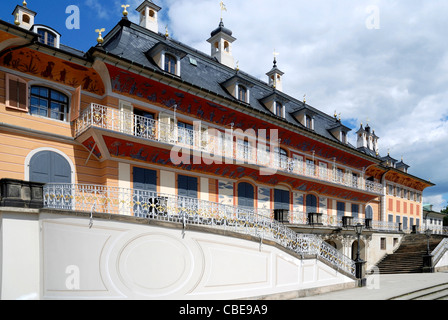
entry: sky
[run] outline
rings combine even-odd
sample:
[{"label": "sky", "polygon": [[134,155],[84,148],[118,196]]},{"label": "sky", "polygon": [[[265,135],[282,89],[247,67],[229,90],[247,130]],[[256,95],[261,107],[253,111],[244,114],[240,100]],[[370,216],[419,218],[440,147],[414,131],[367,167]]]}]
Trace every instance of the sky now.
[{"label": "sky", "polygon": [[[349,137],[351,143],[356,145],[356,133],[361,123],[370,125],[380,138],[380,154],[391,156],[410,165],[409,173],[437,184],[424,192],[424,202],[433,204],[436,211],[448,206],[448,43],[446,33],[448,29],[448,0],[312,0],[224,0],[226,11],[221,12],[219,0],[153,0],[161,7],[159,27],[162,33],[167,28],[171,37],[208,54],[211,46],[206,41],[217,26],[222,15],[225,26],[232,30],[237,40],[233,45],[233,54],[241,70],[267,82],[266,74],[272,67],[274,49],[278,54],[278,66],[283,72],[283,91],[300,100],[305,95],[308,104],[331,115],[340,114],[344,124],[353,129]],[[108,33],[122,17],[122,4],[129,4],[129,19],[136,23],[138,19],[135,9],[144,0],[60,0],[56,1],[28,0],[28,8],[38,13],[35,23],[49,26],[61,32],[63,44],[85,51],[97,43],[95,29],[105,28]],[[3,0],[0,19],[13,23],[12,11],[21,0]],[[73,11],[66,12],[69,5],[79,8],[79,29],[69,29],[66,22],[73,17]]]}]

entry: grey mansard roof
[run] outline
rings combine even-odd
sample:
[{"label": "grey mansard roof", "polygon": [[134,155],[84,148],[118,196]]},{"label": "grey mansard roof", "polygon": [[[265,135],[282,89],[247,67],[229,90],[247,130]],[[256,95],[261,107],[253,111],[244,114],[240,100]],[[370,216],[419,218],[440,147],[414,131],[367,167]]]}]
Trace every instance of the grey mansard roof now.
[{"label": "grey mansard roof", "polygon": [[[313,132],[337,143],[342,143],[329,131],[340,125],[346,132],[350,130],[334,117],[328,115],[309,105],[273,88],[266,83],[242,71],[233,69],[221,64],[215,59],[208,55],[159,33],[159,35],[127,20],[123,19],[106,37],[101,49],[107,53],[157,71],[164,72],[152,59],[148,57],[148,53],[157,46],[162,45],[182,52],[180,79],[184,82],[225,97],[236,102],[241,103],[226,90],[223,84],[236,77],[239,81],[250,84],[250,95],[248,107],[276,118],[274,114],[262,103],[263,99],[275,94],[283,103],[286,108],[286,121],[305,130],[309,130],[292,115],[304,109],[314,117],[314,128]],[[370,156],[377,156],[359,149],[350,144],[343,144],[349,147],[368,154]],[[196,63],[191,63],[191,59],[195,59]]]}]

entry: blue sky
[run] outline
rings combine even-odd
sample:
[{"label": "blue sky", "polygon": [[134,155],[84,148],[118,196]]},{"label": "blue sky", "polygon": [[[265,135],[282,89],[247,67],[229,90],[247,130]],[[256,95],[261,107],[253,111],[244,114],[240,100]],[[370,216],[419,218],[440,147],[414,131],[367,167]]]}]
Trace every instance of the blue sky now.
[{"label": "blue sky", "polygon": [[[312,0],[225,0],[227,11],[223,13],[225,26],[231,29],[237,39],[233,46],[233,53],[241,69],[263,80],[272,66],[274,48],[279,53],[278,66],[284,73],[284,91],[300,100],[306,93],[308,103],[329,114],[340,113],[345,124],[353,128],[351,143],[356,143],[354,135],[361,123],[369,122],[380,138],[380,152],[383,156],[390,152],[391,156],[410,165],[411,174],[436,183],[436,187],[427,189],[424,194],[425,202],[434,204],[437,210],[448,205],[448,48],[446,37],[448,26],[448,0],[395,0]],[[98,0],[58,1],[28,0],[28,7],[37,12],[36,23],[48,25],[62,33],[62,43],[84,51],[97,43],[95,29],[105,28],[108,33],[121,19],[122,4],[129,4],[130,20],[136,22],[135,9],[143,0]],[[166,26],[173,38],[206,53],[210,50],[207,42],[210,32],[218,26],[221,13],[218,0],[154,0],[161,8],[159,28],[163,33]],[[80,30],[66,29],[66,7],[76,5],[80,10]],[[0,19],[13,23],[12,11],[20,1],[3,0]]]}]

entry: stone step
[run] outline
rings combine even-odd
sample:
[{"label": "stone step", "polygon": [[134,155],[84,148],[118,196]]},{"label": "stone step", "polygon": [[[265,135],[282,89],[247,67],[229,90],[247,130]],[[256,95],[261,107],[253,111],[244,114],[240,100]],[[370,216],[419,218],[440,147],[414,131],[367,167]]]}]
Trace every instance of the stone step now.
[{"label": "stone step", "polygon": [[446,284],[442,284],[435,286],[412,292],[408,294],[393,298],[392,300],[443,300],[448,298],[448,283],[444,283]]}]

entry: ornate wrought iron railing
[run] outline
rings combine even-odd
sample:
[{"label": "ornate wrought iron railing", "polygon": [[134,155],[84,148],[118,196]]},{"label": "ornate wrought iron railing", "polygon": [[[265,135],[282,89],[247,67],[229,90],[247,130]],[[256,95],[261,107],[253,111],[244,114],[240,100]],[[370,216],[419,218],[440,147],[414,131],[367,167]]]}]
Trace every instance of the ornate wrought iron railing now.
[{"label": "ornate wrought iron railing", "polygon": [[243,144],[241,141],[234,142],[217,130],[203,130],[197,127],[193,130],[177,128],[175,124],[146,118],[128,111],[124,111],[96,104],[91,104],[74,123],[75,136],[79,136],[89,128],[96,127],[135,136],[144,139],[171,144],[174,146],[181,147],[201,152],[205,155],[211,155],[220,156],[224,159],[230,157],[235,161],[257,165],[263,168],[267,168],[295,175],[314,179],[377,194],[379,195],[384,193],[383,185],[376,182],[369,181],[362,177],[354,176],[350,172],[345,173],[331,168],[321,168],[298,159],[293,159],[283,155],[267,152],[264,144],[264,150],[257,150],[257,146]]},{"label": "ornate wrought iron railing", "polygon": [[298,234],[271,218],[269,211],[220,204],[191,198],[161,194],[154,192],[142,190],[117,188],[94,185],[48,184],[44,186],[44,207],[54,209],[126,215],[147,219],[180,223],[184,225],[200,225],[218,229],[222,229],[259,238],[263,240],[270,240],[295,253],[302,256],[309,255],[317,255],[332,265],[338,270],[342,270],[355,277],[355,263],[320,238],[314,235]]}]

